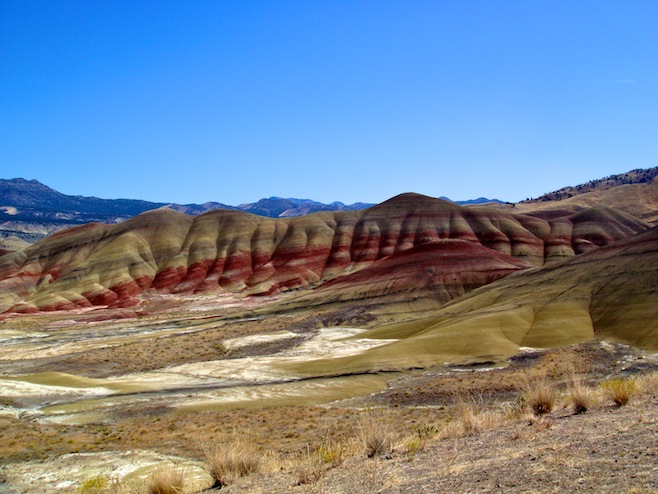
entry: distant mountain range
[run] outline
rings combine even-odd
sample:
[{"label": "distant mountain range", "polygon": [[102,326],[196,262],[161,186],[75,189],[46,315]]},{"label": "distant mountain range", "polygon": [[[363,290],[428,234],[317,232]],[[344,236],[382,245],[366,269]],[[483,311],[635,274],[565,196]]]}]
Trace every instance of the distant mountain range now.
[{"label": "distant mountain range", "polygon": [[[284,217],[294,217],[322,211],[349,211],[366,209],[375,205],[366,203],[358,203],[346,205],[341,202],[326,204],[308,199],[303,199],[272,197],[262,199],[257,202],[232,206],[216,202],[183,205],[174,203],[160,203],[129,199],[103,199],[92,197],[65,195],[35,180],[17,178],[8,180],[0,179],[0,237],[14,236],[32,242],[62,228],[94,222],[111,224],[120,222],[147,211],[164,207],[190,215],[198,215],[216,209],[237,210],[271,218]],[[485,198],[481,198],[473,201],[463,201],[458,204],[477,204],[493,201]]]}]

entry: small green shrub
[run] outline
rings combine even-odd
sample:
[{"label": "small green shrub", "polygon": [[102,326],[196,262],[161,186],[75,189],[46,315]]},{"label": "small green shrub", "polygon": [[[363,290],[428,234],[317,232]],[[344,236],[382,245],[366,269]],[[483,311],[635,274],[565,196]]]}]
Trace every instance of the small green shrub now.
[{"label": "small green shrub", "polygon": [[637,388],[635,380],[611,379],[601,383],[601,388],[607,397],[618,407],[626,405],[635,393]]},{"label": "small green shrub", "polygon": [[328,464],[332,466],[336,466],[343,462],[345,453],[343,444],[339,442],[333,441],[323,443],[318,449],[317,454],[319,459],[324,463]]},{"label": "small green shrub", "polygon": [[416,455],[420,451],[423,449],[423,439],[420,437],[415,435],[410,437],[406,440],[404,444],[406,451],[407,455],[412,456]]},{"label": "small green shrub", "polygon": [[83,482],[78,488],[78,492],[86,494],[99,494],[103,492],[110,486],[110,482],[108,478],[104,476],[100,475],[99,476],[88,479]]},{"label": "small green shrub", "polygon": [[414,429],[414,433],[418,438],[423,439],[428,439],[434,437],[439,434],[440,430],[435,425],[431,424],[429,425],[423,424],[421,425],[417,425]]}]

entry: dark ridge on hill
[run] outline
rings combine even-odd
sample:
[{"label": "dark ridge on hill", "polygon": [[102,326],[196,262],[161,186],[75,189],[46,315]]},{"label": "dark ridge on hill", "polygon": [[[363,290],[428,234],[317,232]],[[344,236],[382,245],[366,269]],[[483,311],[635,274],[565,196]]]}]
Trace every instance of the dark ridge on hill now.
[{"label": "dark ridge on hill", "polygon": [[533,202],[559,201],[578,195],[589,193],[595,191],[601,191],[606,190],[623,185],[648,183],[654,180],[658,175],[658,167],[644,169],[635,169],[625,173],[613,175],[574,186],[568,186],[552,192],[543,195],[537,198],[524,201],[520,203]]},{"label": "dark ridge on hill", "polygon": [[484,206],[502,211],[528,214],[544,218],[572,214],[589,208],[600,207],[610,207],[624,212],[649,223],[658,224],[658,167],[644,170],[635,170],[627,173],[589,182],[580,186],[564,188],[551,194],[547,194],[538,199],[529,200],[514,204],[491,204]]}]

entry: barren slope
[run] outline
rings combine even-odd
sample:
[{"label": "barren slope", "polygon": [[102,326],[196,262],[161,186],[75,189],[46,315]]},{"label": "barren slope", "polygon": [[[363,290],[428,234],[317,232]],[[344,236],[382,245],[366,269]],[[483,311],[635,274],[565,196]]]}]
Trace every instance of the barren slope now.
[{"label": "barren slope", "polygon": [[291,368],[296,372],[311,375],[328,375],[340,368],[342,373],[431,367],[448,363],[461,365],[479,362],[499,363],[518,352],[520,347],[559,347],[597,338],[622,342],[652,350],[658,350],[658,226],[643,234],[544,268],[518,273],[480,288],[437,310],[421,315],[412,313],[402,322],[378,327],[367,332],[361,337],[391,339],[392,343],[368,351],[358,356],[341,359],[323,360]]}]

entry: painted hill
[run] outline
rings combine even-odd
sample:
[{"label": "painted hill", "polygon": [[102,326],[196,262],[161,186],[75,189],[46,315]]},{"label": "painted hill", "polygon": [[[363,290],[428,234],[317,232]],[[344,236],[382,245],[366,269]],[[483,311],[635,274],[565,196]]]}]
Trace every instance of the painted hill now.
[{"label": "painted hill", "polygon": [[658,226],[643,233],[555,264],[509,276],[477,289],[436,310],[407,315],[406,320],[387,325],[380,325],[359,337],[391,339],[391,343],[368,351],[361,355],[328,361],[321,360],[294,367],[294,371],[307,375],[329,375],[338,368],[345,373],[355,373],[414,368],[425,368],[450,364],[461,365],[502,362],[519,352],[522,347],[560,347],[595,339],[624,343],[651,350],[658,350]]},{"label": "painted hill", "polygon": [[[248,295],[270,295],[296,288],[308,287],[370,267],[374,291],[381,290],[381,276],[372,265],[383,261],[397,266],[396,255],[401,262],[422,249],[422,244],[435,244],[433,256],[446,255],[457,263],[462,249],[479,249],[474,258],[492,256],[491,262],[464,263],[457,287],[452,287],[448,293],[462,293],[499,277],[502,273],[558,261],[645,231],[650,225],[618,211],[607,208],[592,209],[574,215],[543,217],[510,214],[488,209],[466,208],[453,203],[416,194],[404,194],[364,211],[321,213],[292,218],[271,219],[238,211],[217,210],[193,217],[167,209],[153,210],[116,225],[92,224],[57,233],[24,250],[0,257],[0,310],[26,312],[80,308],[95,306],[129,306],[138,303],[136,296],[148,289],[171,293],[239,292]],[[422,271],[424,263],[406,264]],[[461,241],[446,249],[444,241]],[[399,277],[409,278],[409,269]],[[352,279],[357,286],[363,278]],[[481,269],[485,271],[477,276],[473,272]],[[438,272],[437,279],[446,276]]]}]

